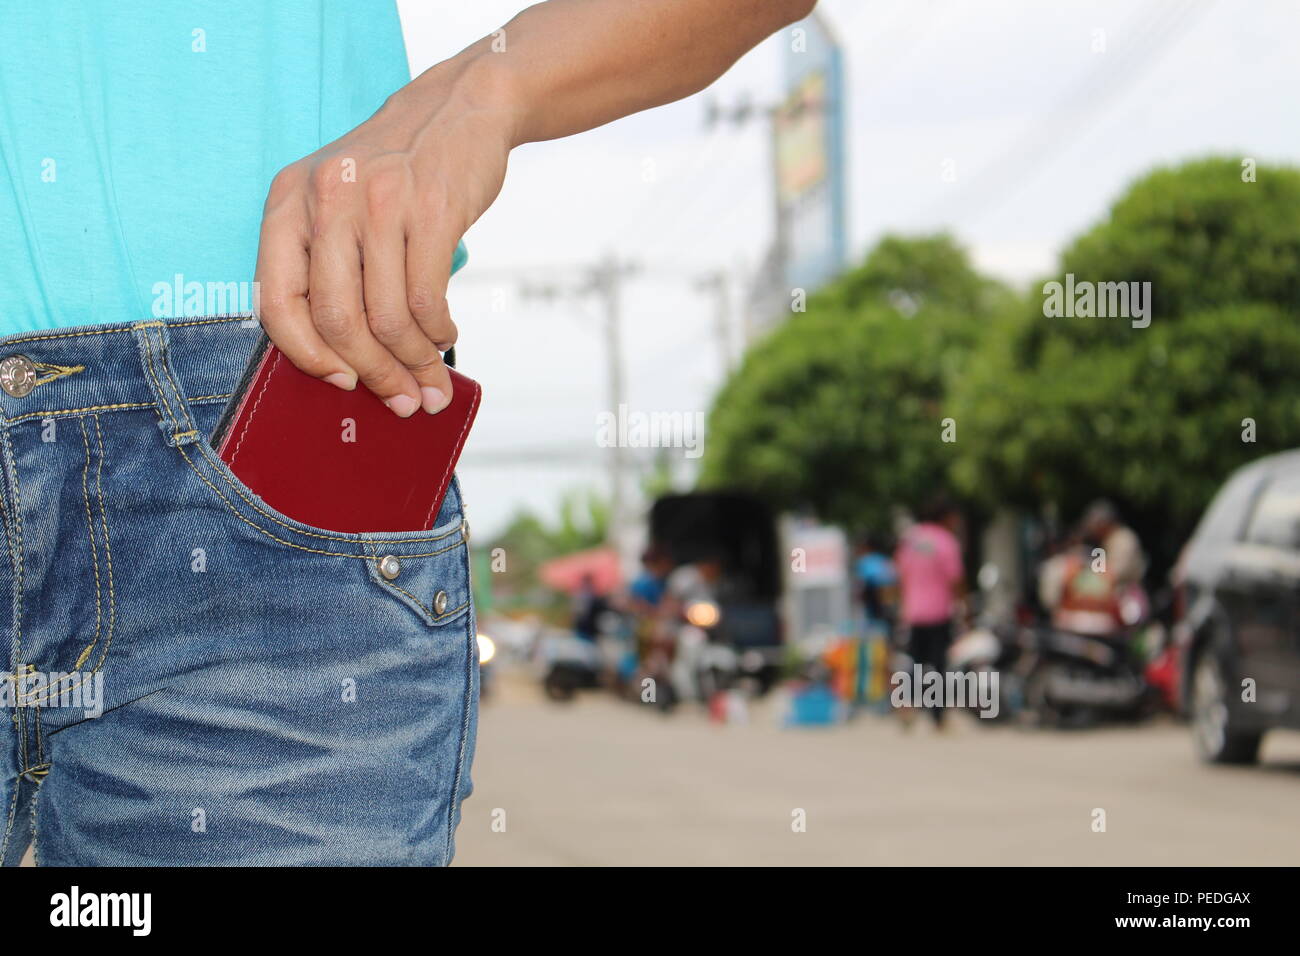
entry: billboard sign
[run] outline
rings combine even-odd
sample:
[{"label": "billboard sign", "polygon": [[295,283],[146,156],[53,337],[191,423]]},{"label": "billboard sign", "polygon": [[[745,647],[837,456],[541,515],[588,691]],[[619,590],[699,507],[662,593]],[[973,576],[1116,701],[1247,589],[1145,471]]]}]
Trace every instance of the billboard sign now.
[{"label": "billboard sign", "polygon": [[847,254],[846,194],[844,144],[844,82],[842,52],[822,18],[816,13],[789,29],[784,68],[784,94],[775,112],[773,127],[776,187],[778,208],[778,245],[782,252],[785,285],[812,291],[842,271]]}]

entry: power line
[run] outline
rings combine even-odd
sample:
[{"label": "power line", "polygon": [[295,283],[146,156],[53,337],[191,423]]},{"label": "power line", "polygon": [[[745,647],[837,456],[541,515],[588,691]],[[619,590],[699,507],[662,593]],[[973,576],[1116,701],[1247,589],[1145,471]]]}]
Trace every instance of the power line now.
[{"label": "power line", "polygon": [[952,207],[966,207],[968,216],[979,217],[994,203],[1003,206],[1019,196],[1060,153],[1094,128],[1098,110],[1109,100],[1132,87],[1135,81],[1160,61],[1162,52],[1186,35],[1192,26],[1215,4],[1216,0],[1176,0],[1145,20],[1135,41],[1123,48],[1109,65],[1118,67],[1102,72],[1099,81],[1092,70],[1054,102],[1044,115],[1044,119],[1028,129],[1000,156],[980,169],[954,200],[945,200],[942,204],[950,217]]}]

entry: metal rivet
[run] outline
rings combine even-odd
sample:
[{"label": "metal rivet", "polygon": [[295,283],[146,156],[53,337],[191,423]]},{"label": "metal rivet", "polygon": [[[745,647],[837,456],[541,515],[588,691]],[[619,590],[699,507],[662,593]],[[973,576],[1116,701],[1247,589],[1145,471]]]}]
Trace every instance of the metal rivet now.
[{"label": "metal rivet", "polygon": [[35,365],[25,355],[17,354],[0,359],[0,388],[12,397],[21,398],[30,393],[36,387],[37,371]]},{"label": "metal rivet", "polygon": [[434,609],[436,614],[440,615],[444,613],[446,609],[448,601],[448,597],[445,591],[438,591],[434,599]]},{"label": "metal rivet", "polygon": [[467,520],[463,519],[460,528],[463,541],[468,541],[470,537],[470,526]]},{"label": "metal rivet", "polygon": [[380,573],[385,579],[390,580],[396,579],[401,574],[401,564],[397,557],[391,555],[387,555],[378,562],[378,568]]}]

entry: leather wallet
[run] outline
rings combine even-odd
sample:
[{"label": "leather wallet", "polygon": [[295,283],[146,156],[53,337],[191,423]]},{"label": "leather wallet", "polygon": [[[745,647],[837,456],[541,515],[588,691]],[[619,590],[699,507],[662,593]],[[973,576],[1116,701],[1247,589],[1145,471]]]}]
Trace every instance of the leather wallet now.
[{"label": "leather wallet", "polygon": [[407,419],[398,418],[368,389],[360,385],[351,393],[302,373],[264,336],[210,441],[221,459],[242,482],[272,508],[289,518],[317,528],[350,533],[418,531],[432,529],[481,399],[480,385],[451,368],[452,392],[451,404],[435,415],[419,411]]}]

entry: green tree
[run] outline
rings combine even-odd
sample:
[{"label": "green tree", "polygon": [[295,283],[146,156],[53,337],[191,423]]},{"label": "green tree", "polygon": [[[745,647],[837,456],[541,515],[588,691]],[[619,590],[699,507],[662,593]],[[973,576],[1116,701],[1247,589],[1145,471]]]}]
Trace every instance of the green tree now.
[{"label": "green tree", "polygon": [[1234,158],[1209,158],[1155,170],[1134,183],[1112,207],[1107,218],[1074,241],[1061,255],[1061,273],[1072,272],[1081,279],[1151,281],[1154,300],[1154,321],[1169,322],[1213,307],[1251,302],[1267,302],[1293,309],[1300,305],[1300,187],[1300,171],[1293,167],[1259,167],[1256,182],[1243,182],[1241,161]]},{"label": "green tree", "polygon": [[913,239],[890,237],[881,242],[862,265],[808,299],[806,312],[797,314],[752,349],[719,394],[710,416],[702,485],[750,490],[778,508],[810,509],[823,518],[855,527],[886,527],[894,507],[917,503],[944,485],[955,444],[943,441],[947,393],[984,327],[1013,300],[1005,288],[978,275],[950,236]]},{"label": "green tree", "polygon": [[490,576],[494,599],[507,609],[526,607],[550,611],[557,621],[561,619],[567,606],[566,598],[540,585],[538,574],[540,566],[551,559],[601,545],[606,539],[609,515],[608,503],[594,491],[571,491],[562,496],[557,521],[548,524],[531,511],[521,511],[515,515],[504,530],[485,546],[490,550],[501,549],[505,557],[505,570]]},{"label": "green tree", "polygon": [[[1300,327],[1300,169],[1260,167],[1257,183],[1243,182],[1238,160],[1208,159],[1150,173],[1116,201],[1107,219],[1074,241],[1062,255],[1058,281],[1071,272],[1078,281],[1150,282],[1153,304],[1149,328],[1136,328],[1124,318],[1045,318],[1042,282],[1035,285],[1021,309],[990,326],[953,393],[953,413],[964,431],[953,473],[957,486],[987,501],[1009,501],[1032,507],[1054,502],[1068,518],[1099,494],[1116,498],[1154,548],[1158,566],[1166,565],[1225,476],[1243,462],[1300,443],[1300,378],[1294,374]],[[1255,421],[1255,443],[1242,441],[1245,419]]]}]

